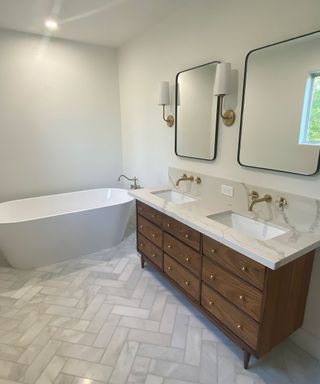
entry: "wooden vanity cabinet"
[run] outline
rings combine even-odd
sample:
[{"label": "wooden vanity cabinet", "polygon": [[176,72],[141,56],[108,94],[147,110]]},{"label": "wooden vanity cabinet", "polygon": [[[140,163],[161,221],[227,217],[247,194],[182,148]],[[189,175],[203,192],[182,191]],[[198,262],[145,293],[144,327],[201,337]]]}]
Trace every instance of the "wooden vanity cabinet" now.
[{"label": "wooden vanity cabinet", "polygon": [[137,249],[141,256],[141,267],[148,261],[154,266],[193,304],[244,351],[244,368],[247,368],[251,354],[259,358],[268,352],[302,325],[314,255],[313,251],[275,270],[272,270],[191,228],[143,203],[137,201]]}]

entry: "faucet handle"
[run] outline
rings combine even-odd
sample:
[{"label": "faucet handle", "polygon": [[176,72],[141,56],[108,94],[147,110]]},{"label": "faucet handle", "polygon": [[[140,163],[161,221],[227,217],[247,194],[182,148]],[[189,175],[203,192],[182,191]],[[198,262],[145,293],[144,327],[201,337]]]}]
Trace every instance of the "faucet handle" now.
[{"label": "faucet handle", "polygon": [[280,209],[282,210],[288,206],[288,202],[286,198],[282,197],[280,197],[279,200],[276,201],[277,204],[279,208]]},{"label": "faucet handle", "polygon": [[250,196],[252,200],[258,199],[259,197],[259,193],[253,190],[250,194],[249,196]]}]

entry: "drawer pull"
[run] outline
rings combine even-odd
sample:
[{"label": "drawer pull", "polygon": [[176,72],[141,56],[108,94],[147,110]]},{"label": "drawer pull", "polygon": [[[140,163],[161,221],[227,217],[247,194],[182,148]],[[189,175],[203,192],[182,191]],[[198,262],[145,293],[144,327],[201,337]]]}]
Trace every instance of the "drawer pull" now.
[{"label": "drawer pull", "polygon": [[140,247],[144,247],[144,244],[142,243],[140,243]]},{"label": "drawer pull", "polygon": [[141,207],[139,207],[139,211],[142,211],[143,208]]},{"label": "drawer pull", "polygon": [[215,249],[211,249],[211,253],[214,254],[216,254],[216,250]]},{"label": "drawer pull", "polygon": [[139,228],[142,229],[145,227],[142,225],[140,225]]},{"label": "drawer pull", "polygon": [[189,286],[190,282],[189,284],[189,281],[185,281],[185,285]]},{"label": "drawer pull", "polygon": [[168,222],[167,227],[168,228],[170,228],[170,224]]},{"label": "drawer pull", "polygon": [[186,262],[189,262],[190,260],[189,256],[188,258],[187,256],[185,259]]},{"label": "drawer pull", "polygon": [[243,327],[239,324],[238,323],[237,327],[240,331],[242,328]]},{"label": "drawer pull", "polygon": [[210,277],[210,279],[214,280],[215,279],[215,275],[211,274]]},{"label": "drawer pull", "polygon": [[151,217],[154,218],[155,218],[155,214],[152,214]]},{"label": "drawer pull", "polygon": [[154,234],[153,232],[152,237],[155,238],[156,236],[155,232]]},{"label": "drawer pull", "polygon": [[243,271],[247,271],[247,267],[246,266],[242,266],[241,270]]},{"label": "drawer pull", "polygon": [[244,296],[242,295],[240,295],[239,298],[240,300],[244,300]]},{"label": "drawer pull", "polygon": [[209,301],[209,305],[212,306],[213,305],[213,301]]},{"label": "drawer pull", "polygon": [[189,238],[189,234],[185,234],[185,238],[188,239]]},{"label": "drawer pull", "polygon": [[152,256],[153,259],[156,255],[154,253],[150,256]]},{"label": "drawer pull", "polygon": [[169,266],[167,268],[169,271],[173,269],[171,268],[173,267]]},{"label": "drawer pull", "polygon": [[171,247],[170,243],[169,245],[168,243],[167,248],[170,249]]}]

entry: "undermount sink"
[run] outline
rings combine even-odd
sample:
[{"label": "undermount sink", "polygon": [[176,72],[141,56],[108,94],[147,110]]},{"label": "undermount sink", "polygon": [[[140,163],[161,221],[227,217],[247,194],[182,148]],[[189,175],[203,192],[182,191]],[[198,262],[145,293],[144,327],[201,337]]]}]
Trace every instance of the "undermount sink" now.
[{"label": "undermount sink", "polygon": [[289,231],[284,228],[271,224],[260,221],[243,216],[232,211],[226,211],[224,212],[207,216],[208,218],[218,222],[238,231],[239,232],[250,237],[252,237],[258,240],[268,240],[279,236]]},{"label": "undermount sink", "polygon": [[161,191],[151,192],[151,193],[169,202],[171,202],[177,204],[185,203],[194,201],[197,200],[193,198],[185,195],[183,193],[172,190],[163,190],[165,191]]}]

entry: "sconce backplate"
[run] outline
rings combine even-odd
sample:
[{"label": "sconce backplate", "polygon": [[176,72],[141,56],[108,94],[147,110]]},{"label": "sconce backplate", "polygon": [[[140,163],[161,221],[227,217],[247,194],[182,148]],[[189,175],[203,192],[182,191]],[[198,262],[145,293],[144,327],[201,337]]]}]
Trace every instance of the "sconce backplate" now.
[{"label": "sconce backplate", "polygon": [[232,110],[228,110],[224,112],[222,117],[223,119],[224,124],[227,126],[232,126],[234,124],[235,118],[235,114]]},{"label": "sconce backplate", "polygon": [[168,115],[166,119],[164,120],[167,122],[167,126],[170,127],[172,127],[174,124],[174,116],[172,115]]}]

